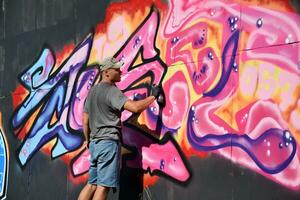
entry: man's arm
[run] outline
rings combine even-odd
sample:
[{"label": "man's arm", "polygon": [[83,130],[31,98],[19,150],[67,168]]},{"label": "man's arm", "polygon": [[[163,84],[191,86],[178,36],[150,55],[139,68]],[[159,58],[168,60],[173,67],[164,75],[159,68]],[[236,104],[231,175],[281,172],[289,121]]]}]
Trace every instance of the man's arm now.
[{"label": "man's arm", "polygon": [[136,101],[130,100],[130,99],[126,101],[124,105],[124,109],[134,113],[139,113],[146,109],[155,99],[155,97],[154,96],[150,96],[146,98],[141,100]]},{"label": "man's arm", "polygon": [[85,141],[89,142],[90,129],[89,126],[89,117],[88,113],[84,112],[83,113],[83,129],[85,140]]}]

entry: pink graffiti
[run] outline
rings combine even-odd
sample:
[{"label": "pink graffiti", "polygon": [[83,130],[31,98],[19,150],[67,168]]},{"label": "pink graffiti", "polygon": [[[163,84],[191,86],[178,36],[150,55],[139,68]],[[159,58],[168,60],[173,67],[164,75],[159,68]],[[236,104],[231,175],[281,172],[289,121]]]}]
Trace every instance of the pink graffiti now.
[{"label": "pink graffiti", "polygon": [[[181,61],[186,64],[187,69],[189,74],[189,79],[192,80],[193,87],[197,93],[203,94],[212,84],[219,70],[220,65],[218,59],[213,59],[216,55],[213,49],[205,47],[207,40],[207,25],[204,23],[199,23],[182,31],[178,31],[170,36],[171,37],[168,41],[167,48],[171,51],[167,51],[166,60],[167,64],[172,66],[171,64],[176,62]],[[183,49],[184,45],[191,43],[193,49],[205,48],[199,52],[196,61],[192,55],[192,51],[189,49]]]},{"label": "pink graffiti", "polygon": [[189,178],[189,173],[186,169],[185,165],[182,161],[181,156],[179,155],[177,150],[174,145],[171,141],[166,142],[168,143],[162,144],[152,144],[148,147],[142,147],[142,158],[143,168],[144,170],[149,169],[150,173],[154,171],[154,170],[158,170],[170,176],[175,178],[180,181],[184,182],[185,181]]},{"label": "pink graffiti", "polygon": [[72,165],[72,170],[74,175],[77,176],[81,174],[82,174],[88,170],[90,165],[89,166],[90,154],[88,150],[84,150],[80,155],[81,156],[77,159],[75,161]]},{"label": "pink graffiti", "polygon": [[[299,16],[295,14],[289,13],[281,13],[274,11],[262,8],[250,8],[243,6],[242,9],[246,11],[246,15],[241,19],[241,25],[244,30],[251,33],[248,40],[246,45],[246,49],[253,49],[257,48],[255,51],[248,51],[243,54],[243,59],[247,60],[252,59],[259,59],[270,62],[277,66],[284,66],[284,70],[300,75],[300,71],[297,64],[300,59],[300,46],[296,44],[292,46],[292,42],[293,43],[300,40],[300,29],[298,24],[300,23]],[[262,28],[257,29],[257,22],[258,24],[260,19],[263,23]],[[258,48],[260,47],[265,47],[272,45],[276,45],[270,49],[269,47],[267,52],[265,48]],[[279,21],[284,27],[278,25],[277,25]],[[283,46],[279,44],[286,44]],[[252,17],[257,16],[259,17]]]},{"label": "pink graffiti", "polygon": [[75,130],[82,130],[82,114],[78,114],[78,111],[83,111],[84,101],[85,100],[92,85],[95,84],[99,72],[98,69],[94,68],[81,74],[80,75],[77,82],[76,83],[74,93],[75,91],[75,95],[73,97],[72,104],[69,115],[69,123],[71,128]]},{"label": "pink graffiti", "polygon": [[[300,17],[295,14],[278,12],[263,8],[238,4],[234,1],[205,1],[201,0],[179,1],[171,0],[167,17],[161,21],[159,12],[152,8],[148,16],[123,44],[114,43],[113,50],[120,47],[114,56],[119,60],[123,60],[125,64],[122,68],[123,76],[118,86],[131,99],[138,99],[148,95],[151,84],[162,84],[166,95],[166,105],[162,110],[156,102],[140,116],[144,119],[141,127],[136,126],[138,117],[127,111],[122,113],[124,147],[131,151],[131,157],[126,157],[126,166],[142,169],[153,174],[163,174],[182,182],[186,181],[191,177],[185,161],[185,157],[178,146],[177,142],[188,135],[186,124],[190,123],[196,137],[195,141],[212,136],[223,136],[229,133],[254,140],[260,137],[266,132],[273,129],[288,130],[292,127],[299,130],[297,110],[295,108],[289,117],[283,117],[287,110],[300,105],[299,96],[296,91],[299,81],[300,69],[299,65],[300,57],[298,41],[300,37]],[[39,63],[21,77],[25,85],[33,89],[45,85],[45,78],[53,77],[48,85],[53,86],[70,72],[70,76],[66,85],[66,102],[72,106],[65,105],[58,123],[67,123],[66,130],[82,134],[82,113],[84,101],[91,86],[96,83],[98,72],[95,66],[88,66],[85,71],[78,70],[84,65],[90,51],[88,47],[75,49],[80,53],[64,63],[58,73],[50,74],[55,60],[51,52],[46,48],[42,55],[45,62],[43,70],[39,73]],[[250,155],[235,146],[223,147],[212,151],[233,162],[246,167],[289,189],[300,190],[300,155],[298,151],[291,161],[280,172],[268,173],[261,169]],[[247,147],[261,163],[271,168],[283,162],[295,149],[290,146],[282,150],[278,149],[279,137],[273,136],[260,143],[250,143]],[[90,156],[88,150],[83,150],[72,161],[72,172],[76,176],[86,173],[89,167],[88,160]],[[249,94],[249,101],[231,112],[231,123],[219,116],[216,112],[232,103],[234,108],[235,102],[242,94]],[[17,111],[19,115],[13,123],[17,129],[27,117],[26,113],[32,114],[28,103],[32,98],[27,98]],[[64,141],[56,144],[52,153],[56,156],[66,153],[68,149],[60,151]],[[118,24],[128,34],[121,16],[108,33],[108,38]],[[212,148],[218,144],[218,140],[208,140],[204,144]],[[279,73],[278,77],[264,78],[264,72]],[[286,91],[277,89],[283,82],[291,83]],[[46,92],[35,91],[30,97],[38,95],[41,99],[46,96]],[[198,151],[189,139],[192,150]],[[157,38],[163,41],[157,48]],[[264,89],[261,85],[267,85],[269,89]],[[76,144],[80,146],[80,136]],[[292,136],[296,136],[294,132],[289,132]],[[250,77],[250,84],[245,80]],[[178,141],[173,138],[173,136],[178,136]],[[185,133],[179,137],[177,133]],[[34,72],[33,80],[30,74]],[[26,149],[20,153],[26,154]],[[278,97],[273,94],[280,93]],[[135,64],[137,60],[142,62]],[[190,121],[186,119],[192,116]],[[71,149],[77,149],[77,145]]]},{"label": "pink graffiti", "polygon": [[[129,98],[134,99],[141,95],[148,95],[149,84],[160,84],[166,71],[166,67],[159,57],[159,52],[155,45],[155,36],[157,32],[159,17],[158,12],[152,10],[150,14],[146,19],[142,26],[137,29],[136,33],[132,35],[116,55],[117,59],[123,60],[125,64],[121,69],[123,73],[122,80],[117,86],[122,89]],[[148,133],[141,131],[143,130],[136,131],[134,126],[127,122],[133,116],[129,111],[123,111],[121,120],[126,123],[122,129],[124,145],[131,149],[135,149],[137,153],[135,159],[126,161],[128,166],[139,168],[146,170],[150,169],[150,173],[158,171],[180,181],[185,181],[190,177],[189,172],[184,163],[178,149],[174,146],[176,142],[170,138],[166,139],[165,143],[161,144],[157,144],[159,141],[155,138],[149,137]],[[88,170],[90,164],[81,164],[86,161],[90,155],[87,149],[80,156],[73,161],[72,170],[75,175],[82,174]],[[80,92],[80,89],[88,86],[88,83],[81,83],[80,88],[77,86],[76,99],[71,110],[82,110],[83,103],[81,99],[85,98],[87,94],[86,90]],[[81,125],[80,118],[73,111],[70,120],[72,121],[71,126],[75,128]],[[138,53],[140,53],[144,62],[137,66],[132,66]],[[135,83],[148,76],[152,79],[150,83],[134,85]],[[162,156],[152,156],[160,153],[162,149],[169,149]],[[187,91],[187,87],[183,85],[181,90],[181,94],[185,95]],[[183,105],[187,108],[188,104],[178,101],[178,106]],[[173,94],[170,99],[179,100],[177,95]],[[183,117],[177,117],[177,125],[182,121]],[[179,107],[174,106],[177,110],[173,110],[178,113]],[[180,83],[174,87],[180,88]],[[90,78],[81,78],[83,81]],[[182,75],[179,78],[184,79]],[[147,160],[151,157],[151,161]],[[92,76],[95,76],[95,71]]]},{"label": "pink graffiti", "polygon": [[[292,43],[299,41],[300,33],[300,29],[298,25],[300,21],[298,16],[294,14],[282,13],[262,8],[252,7],[236,4],[232,4],[219,1],[203,1],[195,0],[189,1],[188,5],[185,1],[171,1],[169,12],[164,30],[165,37],[170,38],[168,43],[169,53],[166,58],[168,65],[182,60],[187,66],[193,85],[193,89],[198,93],[204,93],[216,77],[220,64],[216,61],[212,67],[207,67],[211,73],[206,74],[206,80],[212,80],[206,85],[202,82],[197,83],[197,79],[194,78],[194,72],[197,71],[197,63],[200,62],[198,66],[202,66],[203,58],[199,55],[193,59],[191,50],[196,48],[196,44],[206,49],[207,42],[205,24],[198,23],[193,26],[188,26],[192,21],[202,18],[212,21],[219,24],[223,27],[222,34],[222,41],[226,41],[230,34],[242,28],[244,32],[250,33],[249,39],[246,42],[245,46],[240,45],[241,49],[240,58],[243,61],[254,59],[269,62],[276,66],[282,67],[286,71],[290,72],[299,76],[300,71],[297,65],[300,57],[298,44],[292,45]],[[258,101],[248,106],[236,114],[237,130],[215,114],[215,111],[220,108],[233,97],[237,90],[240,82],[237,73],[231,73],[229,80],[222,92],[215,97],[207,97],[198,99],[193,105],[192,109],[195,113],[193,128],[198,137],[201,138],[212,133],[217,133],[221,135],[228,133],[237,133],[235,134],[247,133],[250,137],[254,139],[258,137],[268,129],[273,128],[288,129],[288,126],[276,104],[271,101]],[[235,162],[254,170],[272,180],[294,190],[298,190],[300,186],[299,154],[297,154],[287,168],[277,174],[268,174],[260,170],[249,157],[246,153],[237,148],[223,148],[215,151],[215,152]],[[280,157],[281,153],[277,151],[278,146],[270,141],[266,141],[263,152],[256,152],[265,164],[280,163],[285,156]],[[218,59],[213,50],[207,58]],[[188,43],[192,43],[192,49],[182,49]],[[199,30],[196,34],[193,30],[197,25]],[[235,63],[234,70],[238,71],[238,63]],[[241,8],[243,11],[242,17],[239,19]],[[197,34],[202,34],[202,38],[197,38]],[[223,42],[220,47],[224,49],[225,42]],[[278,23],[284,24],[284,28],[278,25]],[[271,91],[274,86],[271,82],[270,85]],[[264,47],[273,46],[272,48],[265,49]],[[272,154],[272,158],[266,155]],[[231,56],[230,52],[227,56]]]},{"label": "pink graffiti", "polygon": [[163,125],[169,128],[176,129],[180,128],[187,114],[189,103],[189,92],[185,77],[184,76],[181,72],[178,72],[172,76],[169,80],[164,83],[163,88],[166,91],[168,91],[168,95],[166,97],[166,105],[164,109],[163,110],[162,117]]},{"label": "pink graffiti", "polygon": [[124,135],[123,139],[125,144],[128,145],[129,149],[135,152],[137,156],[133,159],[127,162],[128,166],[135,168],[141,168],[147,170],[151,173],[158,171],[161,173],[168,175],[172,178],[181,181],[186,181],[190,176],[189,172],[183,160],[176,147],[176,143],[170,136],[166,135],[160,142],[160,144],[155,140],[149,136],[144,135],[140,133],[143,130],[136,130],[125,126],[122,130],[129,134]]},{"label": "pink graffiti", "polygon": [[[284,66],[285,70],[295,73],[299,75],[300,73],[297,63],[300,59],[299,49],[300,50],[299,45],[285,45],[284,48],[276,45],[284,44],[291,44],[298,41],[300,37],[299,16],[293,13],[282,13],[268,9],[259,7],[250,7],[246,5],[212,0],[213,1],[206,1],[196,0],[190,1],[188,5],[183,1],[176,1],[172,0],[170,4],[171,5],[165,27],[164,28],[164,34],[169,37],[176,38],[176,34],[191,21],[201,18],[212,20],[223,25],[223,41],[230,33],[232,29],[228,28],[228,20],[232,16],[236,17],[240,16],[240,10],[244,11],[241,19],[235,18],[239,21],[234,28],[242,28],[245,32],[250,33],[249,39],[245,47],[245,50],[255,49],[255,51],[248,51],[244,53],[242,58],[246,60],[251,59],[261,59],[275,64],[278,66]],[[271,45],[275,45],[267,51],[263,48],[257,48],[260,47],[267,47]],[[285,27],[278,26],[279,21]]]}]

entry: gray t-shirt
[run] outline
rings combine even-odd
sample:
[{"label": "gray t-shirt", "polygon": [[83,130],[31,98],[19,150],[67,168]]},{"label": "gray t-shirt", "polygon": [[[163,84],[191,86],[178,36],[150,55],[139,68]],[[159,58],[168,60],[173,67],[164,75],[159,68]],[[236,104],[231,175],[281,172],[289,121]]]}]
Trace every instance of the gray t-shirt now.
[{"label": "gray t-shirt", "polygon": [[84,112],[88,113],[89,117],[89,126],[91,130],[90,136],[90,140],[95,140],[108,139],[119,140],[120,131],[121,129],[121,114],[123,107],[125,103],[128,99],[115,85],[111,85],[104,82],[100,82],[92,87],[87,97],[86,101],[84,105]]}]

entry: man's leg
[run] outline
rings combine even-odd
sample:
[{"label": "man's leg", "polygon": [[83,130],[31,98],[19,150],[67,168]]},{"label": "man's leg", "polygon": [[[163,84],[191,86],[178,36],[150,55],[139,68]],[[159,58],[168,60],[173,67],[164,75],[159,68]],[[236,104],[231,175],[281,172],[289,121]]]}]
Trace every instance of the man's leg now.
[{"label": "man's leg", "polygon": [[97,187],[96,185],[87,184],[82,190],[79,195],[78,200],[91,200],[93,197]]},{"label": "man's leg", "polygon": [[93,197],[93,200],[106,200],[108,195],[109,189],[111,188],[107,187],[98,185]]}]

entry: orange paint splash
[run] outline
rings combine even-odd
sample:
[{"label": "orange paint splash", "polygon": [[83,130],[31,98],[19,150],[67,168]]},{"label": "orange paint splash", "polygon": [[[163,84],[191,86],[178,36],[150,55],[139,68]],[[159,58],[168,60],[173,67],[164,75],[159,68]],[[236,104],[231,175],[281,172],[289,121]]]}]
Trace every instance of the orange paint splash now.
[{"label": "orange paint splash", "polygon": [[62,50],[61,50],[57,52],[56,53],[56,63],[54,69],[56,69],[51,72],[53,72],[61,66],[61,65],[70,55],[75,48],[75,46],[72,42],[71,44],[67,44],[63,46]]},{"label": "orange paint splash", "polygon": [[263,7],[268,9],[282,11],[290,12],[294,12],[296,11],[294,7],[291,5],[290,1],[284,0],[242,0],[242,2],[240,1],[235,1],[238,3],[242,3],[246,5],[250,5],[259,7]]},{"label": "orange paint splash", "polygon": [[13,105],[14,111],[16,107],[24,101],[26,97],[29,93],[24,86],[20,85],[18,85],[15,90],[16,91],[13,91],[11,95],[12,95],[13,99]]},{"label": "orange paint splash", "polygon": [[122,2],[114,3],[108,6],[106,10],[106,15],[104,21],[96,26],[96,32],[97,34],[106,32],[108,24],[110,23],[114,15],[119,15],[128,14],[133,19],[135,14],[139,11],[139,13],[140,11],[142,16],[146,16],[149,13],[145,11],[147,11],[152,7],[150,6],[155,6],[160,12],[162,15],[167,9],[167,5],[160,0],[145,0],[141,1],[137,0],[130,0],[126,2]]},{"label": "orange paint splash", "polygon": [[159,177],[155,176],[151,176],[149,173],[145,173],[147,174],[144,174],[144,183],[143,181],[144,188],[149,187],[153,185],[158,181]]}]

